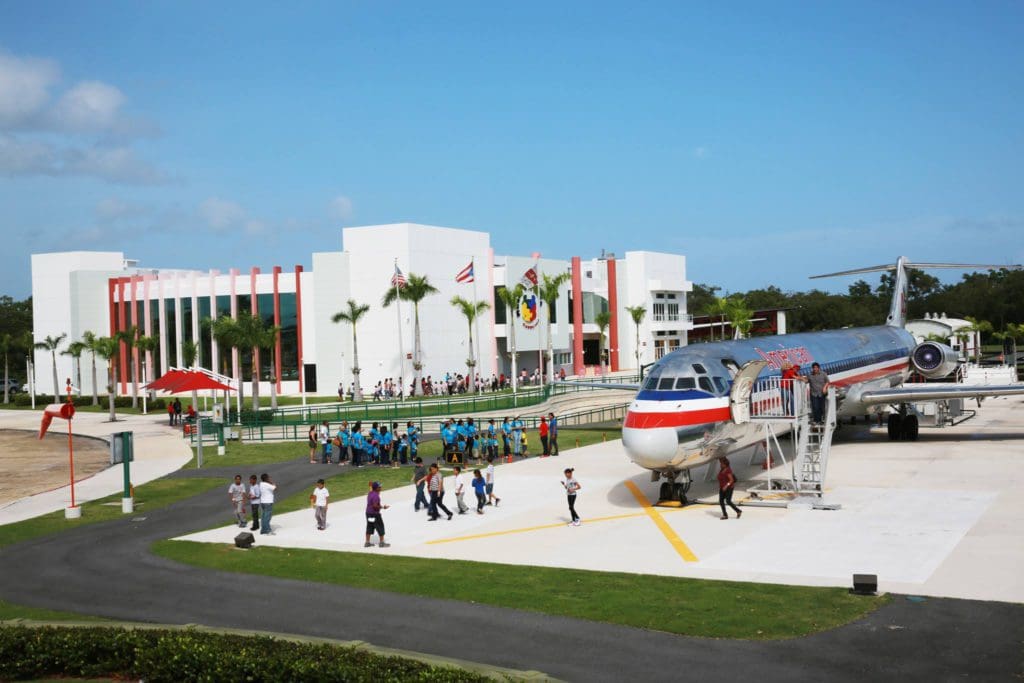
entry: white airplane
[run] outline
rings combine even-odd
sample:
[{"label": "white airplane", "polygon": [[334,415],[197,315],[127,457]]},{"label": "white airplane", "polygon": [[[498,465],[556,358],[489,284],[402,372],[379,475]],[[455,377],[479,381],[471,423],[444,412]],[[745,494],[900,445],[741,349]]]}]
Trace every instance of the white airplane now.
[{"label": "white airplane", "polygon": [[[913,371],[931,380],[952,374],[958,366],[957,353],[947,345],[931,341],[920,343],[905,329],[908,268],[992,269],[1006,266],[911,263],[903,256],[897,263],[818,276],[826,277],[896,270],[893,299],[885,325],[783,335],[690,345],[674,351],[657,361],[642,382],[623,422],[622,441],[631,460],[652,472],[652,482],[664,478],[661,498],[673,498],[685,503],[690,470],[727,454],[747,448],[764,439],[760,425],[732,419],[738,402],[730,396],[734,386],[751,387],[767,378],[780,378],[784,362],[801,365],[800,374],[806,376],[815,361],[829,377],[831,390],[836,392],[836,418],[861,416],[894,408],[888,419],[889,439],[917,439],[919,421],[909,405],[952,399],[1024,394],[1024,384],[1001,386],[971,386],[956,384],[904,384]],[[764,400],[754,389],[753,402]],[[681,474],[684,483],[675,482]]]}]

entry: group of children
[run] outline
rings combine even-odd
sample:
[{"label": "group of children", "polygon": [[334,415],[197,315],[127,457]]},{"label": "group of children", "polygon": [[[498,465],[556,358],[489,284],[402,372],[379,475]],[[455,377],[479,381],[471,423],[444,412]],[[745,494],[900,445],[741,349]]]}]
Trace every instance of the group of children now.
[{"label": "group of children", "polygon": [[259,531],[264,535],[273,534],[271,523],[275,498],[276,486],[267,473],[263,473],[259,479],[254,474],[249,477],[248,489],[243,485],[241,474],[235,475],[233,483],[229,487],[228,491],[238,527],[243,528],[248,524],[247,505],[251,513],[252,522],[251,531]]},{"label": "group of children", "polygon": [[356,467],[368,465],[400,467],[415,459],[418,449],[420,431],[412,421],[407,422],[405,433],[398,434],[399,426],[395,421],[389,428],[386,424],[374,422],[369,430],[364,433],[361,421],[356,421],[350,429],[348,421],[343,421],[337,431],[333,433],[328,422],[324,421],[319,427],[311,424],[309,432],[310,463],[317,463],[317,452],[320,451],[320,463],[344,465],[350,462]]},{"label": "group of children", "polygon": [[[529,441],[525,423],[519,415],[512,418],[505,417],[499,426],[494,419],[489,419],[486,426],[478,428],[473,419],[469,418],[456,420],[450,419],[441,424],[440,431],[446,461],[450,463],[463,463],[471,459],[497,458],[499,453],[499,439],[502,446],[502,454],[506,457],[514,456],[526,458],[529,454]],[[553,413],[549,413],[546,417],[541,417],[538,429],[541,436],[544,456],[558,454],[558,423]]]}]

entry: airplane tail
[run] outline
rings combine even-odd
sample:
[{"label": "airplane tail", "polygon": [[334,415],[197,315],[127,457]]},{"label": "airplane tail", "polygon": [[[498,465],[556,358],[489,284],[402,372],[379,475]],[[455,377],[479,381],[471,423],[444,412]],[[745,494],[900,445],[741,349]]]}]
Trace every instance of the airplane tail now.
[{"label": "airplane tail", "polygon": [[954,264],[934,263],[912,263],[906,257],[900,256],[895,264],[887,264],[827,274],[813,276],[809,279],[814,279],[877,272],[896,271],[893,292],[893,296],[885,325],[896,327],[903,327],[906,322],[907,298],[909,275],[909,268],[926,269],[950,268],[964,270],[979,269],[990,270],[1006,268],[1011,269],[1021,269],[1019,265]]}]

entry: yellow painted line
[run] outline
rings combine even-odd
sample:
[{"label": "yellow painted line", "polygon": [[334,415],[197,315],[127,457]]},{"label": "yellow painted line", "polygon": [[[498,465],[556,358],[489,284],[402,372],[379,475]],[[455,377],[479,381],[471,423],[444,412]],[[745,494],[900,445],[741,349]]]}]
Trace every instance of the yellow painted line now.
[{"label": "yellow painted line", "polygon": [[[499,531],[456,537],[428,541],[426,545],[440,544],[494,537],[505,535],[515,534],[547,529],[563,527],[567,524],[561,521],[560,523],[541,525],[530,527]],[[615,520],[643,516],[643,513],[630,513],[626,514],[592,518],[587,518],[586,523],[587,525],[597,522]]]},{"label": "yellow painted line", "polygon": [[632,481],[625,481],[626,485],[651,519],[685,562],[697,562],[698,558],[667,523],[662,516],[659,510],[652,506],[646,497]]}]

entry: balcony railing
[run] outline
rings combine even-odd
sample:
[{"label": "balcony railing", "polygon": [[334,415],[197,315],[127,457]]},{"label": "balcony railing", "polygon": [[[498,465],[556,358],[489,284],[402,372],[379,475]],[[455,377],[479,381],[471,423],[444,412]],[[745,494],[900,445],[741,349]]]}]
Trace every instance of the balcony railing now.
[{"label": "balcony railing", "polygon": [[692,323],[693,317],[691,314],[660,314],[656,313],[652,315],[652,320],[655,322],[677,322]]}]

